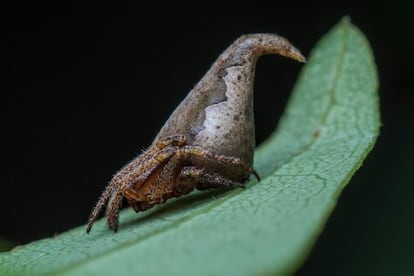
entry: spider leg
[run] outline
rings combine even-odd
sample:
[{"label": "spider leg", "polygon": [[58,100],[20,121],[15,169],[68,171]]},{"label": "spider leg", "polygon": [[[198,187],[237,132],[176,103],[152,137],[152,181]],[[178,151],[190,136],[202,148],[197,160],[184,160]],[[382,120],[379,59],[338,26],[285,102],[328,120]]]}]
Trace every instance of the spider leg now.
[{"label": "spider leg", "polygon": [[[116,174],[114,178],[119,184],[120,188],[124,191],[129,188],[133,189],[138,190],[154,172],[158,169],[164,166],[164,165],[175,153],[178,149],[178,146],[174,146],[174,143],[180,143],[182,140],[172,140],[171,142],[172,137],[168,137],[167,136],[168,140],[162,140],[156,144],[157,150],[152,147],[145,152],[140,156],[137,161],[132,162],[126,166]],[[164,144],[161,148],[160,144],[169,142],[167,146]],[[171,136],[174,138],[176,136]],[[183,136],[178,136],[178,138]]]},{"label": "spider leg", "polygon": [[[129,190],[138,191],[142,185],[147,182],[153,182],[154,176],[158,174],[160,170],[176,151],[178,146],[182,146],[185,142],[185,136],[171,136],[157,142],[155,146],[149,149],[127,165],[116,174],[111,182],[109,192],[98,201],[99,207],[97,210],[96,215],[93,211],[93,218],[88,226],[87,231],[90,231],[93,223],[96,219],[106,202],[108,201],[106,212],[107,222],[109,228],[116,232],[118,228],[118,223],[119,213],[124,195],[125,191]],[[133,193],[129,192],[127,197],[129,205],[131,205],[131,196]],[[136,209],[135,203],[132,208]]]},{"label": "spider leg", "polygon": [[151,192],[150,188],[157,180],[164,166],[161,163],[160,166],[155,169],[145,180],[135,184],[125,189],[124,195],[129,205],[133,208],[135,212],[137,212],[148,209],[153,206],[146,203],[148,203],[147,195]]},{"label": "spider leg", "polygon": [[123,191],[119,189],[117,191],[112,194],[108,202],[106,213],[108,227],[115,232],[117,232],[118,226],[118,219],[123,197]]},{"label": "spider leg", "polygon": [[174,154],[171,158],[160,164],[152,174],[138,187],[135,185],[125,190],[125,196],[128,202],[136,212],[142,211],[150,208],[157,204],[165,202],[169,198],[176,196],[177,177],[180,173],[181,169],[180,157]]},{"label": "spider leg", "polygon": [[199,167],[207,167],[205,168],[213,167],[213,169],[208,171],[219,171],[224,169],[222,168],[227,168],[226,171],[233,171],[234,174],[240,176],[247,173],[255,176],[258,181],[260,181],[260,177],[256,171],[252,167],[252,166],[240,159],[235,157],[217,154],[206,150],[198,146],[182,146],[177,153],[181,158],[181,160],[191,160],[191,163]]},{"label": "spider leg", "polygon": [[[163,162],[169,158],[172,153],[170,153],[171,149],[166,149],[149,158],[134,170],[131,172],[126,166],[125,173],[120,179],[115,191],[111,195],[108,202],[105,215],[107,218],[108,227],[115,232],[117,232],[119,214],[122,202],[124,196],[126,196],[129,204],[135,209],[134,199],[130,196],[134,196],[146,182],[153,182],[154,177],[162,167]],[[118,175],[122,175],[121,171]]]},{"label": "spider leg", "polygon": [[[225,187],[240,188],[244,188],[244,184],[230,179],[217,173],[210,172],[202,168],[192,167],[184,167],[181,171],[179,178],[179,182],[181,186],[185,186],[186,183],[193,183],[197,183],[196,188],[200,190],[203,190],[211,188]],[[193,184],[193,189],[195,185]]]},{"label": "spider leg", "polygon": [[173,136],[168,136],[163,138],[156,141],[155,145],[159,150],[163,149],[168,146],[178,146],[180,147],[185,145],[186,143],[186,137],[183,135],[171,135]]},{"label": "spider leg", "polygon": [[86,232],[89,233],[94,223],[98,217],[106,203],[112,194],[113,190],[114,189],[116,185],[114,182],[110,182],[106,187],[104,191],[100,197],[98,201],[94,207],[88,219],[87,227]]}]

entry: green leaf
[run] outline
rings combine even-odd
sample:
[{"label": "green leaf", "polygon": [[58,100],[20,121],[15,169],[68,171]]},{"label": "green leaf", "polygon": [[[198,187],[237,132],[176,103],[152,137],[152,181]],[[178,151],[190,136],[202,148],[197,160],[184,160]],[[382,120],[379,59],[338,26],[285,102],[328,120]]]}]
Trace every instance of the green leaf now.
[{"label": "green leaf", "polygon": [[344,19],[318,43],[302,73],[286,111],[276,132],[256,152],[255,166],[263,178],[260,183],[250,182],[246,188],[223,192],[196,192],[188,196],[157,207],[149,211],[136,214],[129,209],[121,213],[120,231],[115,235],[107,229],[102,220],[97,223],[89,236],[83,226],[49,239],[41,240],[0,254],[0,275],[37,275],[41,274],[76,275],[160,275],[255,275],[292,273],[302,264],[331,212],[341,191],[373,146],[378,134],[379,120],[376,71],[369,45],[365,38],[356,27],[352,26],[348,19]]}]

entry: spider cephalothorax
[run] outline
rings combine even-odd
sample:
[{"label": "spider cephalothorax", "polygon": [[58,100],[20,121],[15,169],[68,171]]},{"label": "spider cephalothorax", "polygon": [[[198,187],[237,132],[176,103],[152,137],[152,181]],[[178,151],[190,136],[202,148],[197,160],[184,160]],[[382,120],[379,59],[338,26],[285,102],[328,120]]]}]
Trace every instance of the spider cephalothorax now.
[{"label": "spider cephalothorax", "polygon": [[109,228],[116,231],[118,226],[118,216],[123,196],[136,212],[145,210],[170,198],[186,194],[195,189],[205,189],[221,187],[243,187],[245,180],[252,174],[259,178],[252,166],[254,148],[253,83],[256,60],[263,54],[280,54],[304,62],[303,56],[285,39],[273,34],[253,34],[240,37],[225,51],[220,56],[207,73],[176,109],[162,128],[149,148],[119,171],[109,183],[93,210],[88,222],[87,233],[106,204],[106,214]]}]

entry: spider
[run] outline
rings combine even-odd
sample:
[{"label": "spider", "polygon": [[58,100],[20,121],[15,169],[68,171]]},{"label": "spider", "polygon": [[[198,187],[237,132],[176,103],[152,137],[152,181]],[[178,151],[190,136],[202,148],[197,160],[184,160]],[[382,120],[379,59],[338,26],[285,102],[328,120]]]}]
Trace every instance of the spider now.
[{"label": "spider", "polygon": [[188,146],[186,136],[178,135],[161,139],[119,171],[112,179],[104,191],[94,208],[89,218],[87,226],[87,233],[91,231],[92,226],[105,205],[107,204],[106,214],[108,227],[116,233],[118,226],[118,218],[123,196],[136,212],[148,209],[173,197],[178,197],[197,189],[201,190],[220,187],[244,187],[243,182],[252,174],[259,180],[260,178],[256,171],[249,165],[237,158],[213,153],[198,146]]},{"label": "spider", "polygon": [[259,176],[252,167],[255,143],[253,109],[253,85],[255,65],[258,58],[266,54],[279,54],[302,62],[306,59],[285,39],[274,34],[252,34],[242,36],[238,39],[223,52],[205,75],[175,110],[162,128],[149,148],[119,171],[109,183],[92,211],[88,221],[87,232],[89,233],[101,210],[106,206],[106,215],[109,228],[116,232],[118,228],[118,218],[123,196],[136,212],[143,211],[174,197],[178,197],[197,189],[201,190],[220,187],[244,187],[244,183],[252,173],[259,180]]}]

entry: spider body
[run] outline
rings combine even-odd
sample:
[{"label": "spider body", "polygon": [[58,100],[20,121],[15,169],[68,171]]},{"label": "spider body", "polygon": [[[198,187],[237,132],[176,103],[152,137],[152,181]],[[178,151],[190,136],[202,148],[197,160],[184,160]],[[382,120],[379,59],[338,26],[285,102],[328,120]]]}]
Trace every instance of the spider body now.
[{"label": "spider body", "polygon": [[144,152],[116,173],[100,197],[89,218],[87,228],[88,234],[102,209],[106,206],[106,215],[109,228],[117,232],[119,210],[124,197],[136,212],[148,209],[171,198],[186,194],[196,189],[201,190],[220,187],[242,187],[251,173],[260,179],[253,167],[253,156],[255,144],[253,105],[253,85],[256,60],[261,56],[267,54],[279,54],[303,62],[305,57],[285,39],[273,34],[254,34],[241,36],[223,52],[209,70],[174,111],[156,136],[152,145]]}]

